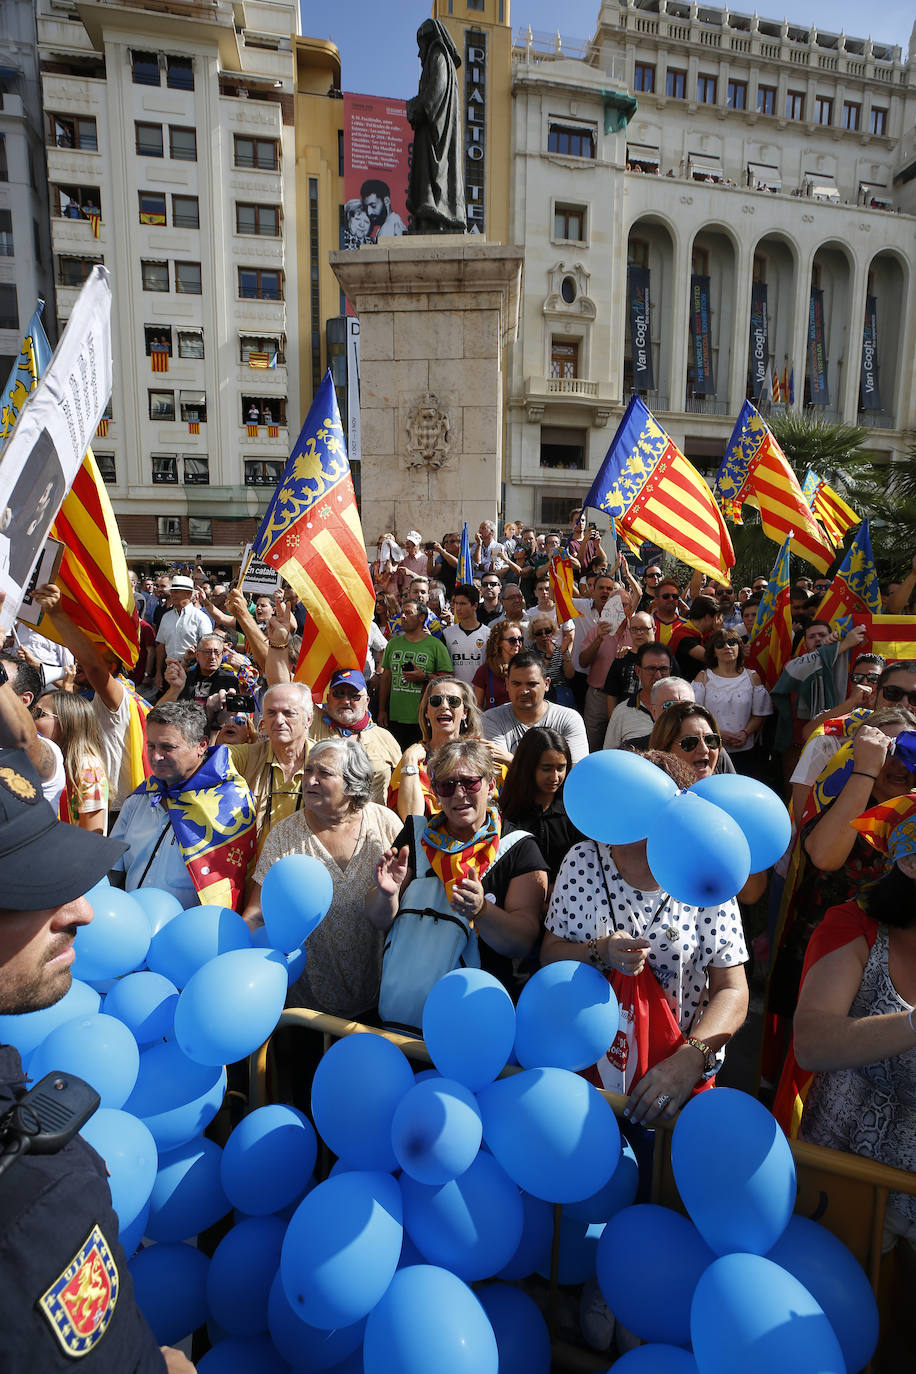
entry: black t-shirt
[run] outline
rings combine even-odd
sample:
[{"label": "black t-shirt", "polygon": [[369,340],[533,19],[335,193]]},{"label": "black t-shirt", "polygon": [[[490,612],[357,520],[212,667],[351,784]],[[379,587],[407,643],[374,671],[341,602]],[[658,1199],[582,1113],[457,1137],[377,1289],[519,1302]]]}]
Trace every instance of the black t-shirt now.
[{"label": "black t-shirt", "polygon": [[[585,838],[568,817],[561,797],[556,797],[546,811],[533,804],[518,815],[516,824],[531,834],[546,863],[549,883],[555,881],[561,864],[570,848]],[[512,822],[504,820],[504,829],[514,829]]]},{"label": "black t-shirt", "polygon": [[179,700],[192,700],[203,706],[211,694],[224,690],[228,693],[240,691],[238,677],[230,670],[221,667],[208,678],[203,675],[199,666],[195,664],[187,673],[185,685],[179,695]]},{"label": "black t-shirt", "polygon": [[691,682],[706,665],[704,661],[691,655],[690,650],[702,645],[702,641],[699,637],[691,636],[685,636],[679,640],[675,652],[677,667],[680,674],[686,681]]},{"label": "black t-shirt", "polygon": [[619,702],[631,696],[640,689],[640,683],[636,670],[637,657],[635,651],[627,651],[624,655],[614,660],[608,672],[603,689],[605,693],[615,697]]},{"label": "black t-shirt", "polygon": [[445,559],[440,556],[434,564],[433,571],[434,578],[443,584],[445,591],[446,600],[450,601],[453,596],[457,578],[457,565],[453,566]]}]

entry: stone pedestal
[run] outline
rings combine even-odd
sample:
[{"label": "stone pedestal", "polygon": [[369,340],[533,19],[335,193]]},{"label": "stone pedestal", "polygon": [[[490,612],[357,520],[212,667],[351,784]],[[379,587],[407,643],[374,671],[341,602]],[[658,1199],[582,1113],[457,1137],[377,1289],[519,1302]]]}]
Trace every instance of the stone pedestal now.
[{"label": "stone pedestal", "polygon": [[381,533],[419,528],[425,539],[438,539],[467,520],[472,535],[482,519],[496,519],[502,481],[504,348],[517,332],[522,256],[520,249],[485,243],[484,238],[402,236],[357,250],[331,253],[331,265],[360,319],[362,467],[362,526],[370,550]]}]

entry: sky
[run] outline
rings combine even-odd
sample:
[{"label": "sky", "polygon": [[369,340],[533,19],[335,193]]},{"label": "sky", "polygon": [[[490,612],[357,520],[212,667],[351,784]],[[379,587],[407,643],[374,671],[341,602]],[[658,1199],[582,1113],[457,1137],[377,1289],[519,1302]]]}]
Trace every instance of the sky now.
[{"label": "sky", "polygon": [[[347,0],[340,6],[329,6],[325,0],[300,0],[303,34],[333,40],[341,52],[344,90],[406,99],[416,93],[418,69],[415,33],[423,19],[430,14],[432,4],[405,0]],[[787,16],[792,23],[822,26],[825,30],[862,38],[870,35],[877,42],[900,45],[905,56],[914,19],[913,0],[888,0],[873,10],[857,0],[793,0],[787,13],[787,1],[746,0],[733,6],[735,12],[752,13],[756,7],[761,16],[774,19]],[[562,10],[561,34],[573,39],[586,40],[593,35],[601,0],[565,0],[561,7],[553,0],[511,0],[510,16],[514,33],[529,27],[535,32],[555,33],[558,10]]]}]

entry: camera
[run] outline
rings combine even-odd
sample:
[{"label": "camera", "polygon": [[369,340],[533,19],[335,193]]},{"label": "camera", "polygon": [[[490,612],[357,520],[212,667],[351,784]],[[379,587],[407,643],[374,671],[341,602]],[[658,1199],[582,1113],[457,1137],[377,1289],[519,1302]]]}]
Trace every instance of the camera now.
[{"label": "camera", "polygon": [[237,713],[252,714],[255,709],[255,702],[253,696],[249,694],[242,694],[235,691],[226,692],[225,703],[225,710],[231,713]]}]

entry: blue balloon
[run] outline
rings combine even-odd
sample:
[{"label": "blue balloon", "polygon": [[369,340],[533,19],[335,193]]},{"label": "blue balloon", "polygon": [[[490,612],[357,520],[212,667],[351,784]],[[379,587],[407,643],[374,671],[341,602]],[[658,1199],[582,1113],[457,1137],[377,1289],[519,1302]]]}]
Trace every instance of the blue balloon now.
[{"label": "blue balloon", "polygon": [[7,1015],[0,1015],[0,1044],[15,1046],[23,1059],[30,1055],[57,1026],[74,1019],[93,1015],[99,1011],[101,1003],[100,995],[84,981],[74,978],[67,993],[55,1004],[30,1013]]},{"label": "blue balloon", "polygon": [[327,1374],[365,1374],[364,1358],[362,1348],[358,1347],[353,1353],[327,1371]]},{"label": "blue balloon", "polygon": [[281,1255],[281,1272],[284,1291],[293,1310],[307,1323],[328,1330],[358,1322],[371,1311],[389,1284],[397,1267],[403,1237],[401,1196],[397,1183],[388,1175],[377,1172],[354,1171],[322,1182],[299,1205],[288,1227]]},{"label": "blue balloon", "polygon": [[773,1262],[756,1254],[732,1253],[717,1259],[700,1278],[694,1294],[690,1322],[694,1355],[701,1374],[732,1374],[737,1368],[744,1374],[813,1374],[848,1374],[841,1347],[823,1310],[800,1282]]},{"label": "blue balloon", "polygon": [[205,1137],[198,1137],[161,1156],[158,1171],[150,1196],[150,1213],[146,1233],[150,1239],[160,1242],[172,1242],[193,1238],[213,1225],[228,1213],[231,1207],[220,1182],[221,1147]]},{"label": "blue balloon", "polygon": [[498,1374],[499,1358],[494,1331],[478,1299],[464,1283],[449,1271],[435,1266],[413,1266],[399,1271],[367,1321],[363,1353],[365,1374],[431,1374]]},{"label": "blue balloon", "polygon": [[279,1270],[272,1283],[268,1303],[268,1323],[271,1336],[276,1349],[294,1368],[297,1374],[307,1374],[328,1369],[360,1348],[365,1327],[365,1318],[348,1327],[324,1330],[307,1325],[291,1308],[284,1291]]},{"label": "blue balloon", "polygon": [[283,1009],[288,987],[288,977],[282,956],[274,950],[249,949],[231,951],[213,958],[190,978],[181,993],[175,1011],[175,1038],[185,1054],[196,1062],[212,1066],[233,1063],[245,1058],[267,1040],[275,1028]]},{"label": "blue balloon", "polygon": [[137,904],[143,909],[148,921],[151,938],[166,924],[183,910],[181,904],[173,894],[163,889],[148,887],[135,889],[131,894]]},{"label": "blue balloon", "polygon": [[479,1288],[476,1294],[492,1326],[497,1343],[499,1359],[499,1374],[549,1374],[551,1363],[551,1344],[547,1325],[536,1303],[522,1289],[503,1283],[491,1283]]},{"label": "blue balloon", "polygon": [[175,1042],[152,1045],[141,1054],[136,1084],[125,1106],[148,1126],[161,1153],[171,1151],[205,1130],[221,1105],[226,1089],[226,1069],[201,1066],[188,1059]]},{"label": "blue balloon", "polygon": [[402,1097],[413,1085],[413,1074],[408,1060],[391,1042],[371,1033],[356,1033],[340,1039],[324,1054],[314,1075],[311,1100],[312,1116],[318,1133],[334,1153],[356,1169],[391,1171],[398,1166],[391,1143],[391,1127],[395,1110]]},{"label": "blue balloon", "polygon": [[427,1048],[436,1067],[443,1076],[457,1080],[475,1092],[494,1080],[508,1062],[515,1036],[515,1009],[506,988],[492,975],[480,969],[455,969],[435,982],[427,997],[422,1014],[422,1032]]},{"label": "blue balloon", "polygon": [[286,1229],[285,1223],[277,1217],[254,1217],[239,1222],[220,1241],[212,1256],[207,1279],[207,1295],[210,1314],[220,1327],[231,1335],[256,1335],[268,1329],[268,1299],[272,1282],[279,1266],[281,1249]]},{"label": "blue balloon", "polygon": [[80,1017],[54,1028],[31,1057],[29,1069],[32,1078],[38,1080],[51,1071],[57,1070],[75,1074],[87,1081],[99,1094],[102,1106],[120,1108],[124,1106],[137,1080],[140,1056],[136,1041],[127,1027],[113,1017],[98,1013],[92,1016]]},{"label": "blue balloon", "polygon": [[[570,1217],[564,1207],[560,1225],[558,1264],[558,1282],[564,1285],[581,1284],[595,1275],[596,1267],[597,1246],[606,1223],[602,1222],[589,1222]],[[551,1278],[553,1253],[540,1264],[538,1272],[545,1278]]]},{"label": "blue balloon", "polygon": [[147,956],[151,937],[148,918],[131,894],[116,888],[108,886],[96,889],[89,895],[94,917],[90,923],[79,927],[74,938],[74,974],[84,980],[107,979],[121,975],[142,966]]},{"label": "blue balloon", "polygon": [[617,1167],[606,1185],[590,1198],[564,1206],[564,1218],[572,1218],[580,1221],[599,1222],[609,1220],[612,1215],[633,1203],[637,1194],[639,1183],[639,1168],[637,1158],[629,1141],[622,1138],[621,1155]]},{"label": "blue balloon", "polygon": [[696,1228],[684,1216],[654,1204],[640,1204],[623,1209],[609,1220],[598,1244],[596,1270],[601,1292],[614,1315],[625,1327],[644,1340],[690,1347],[691,1303],[698,1280],[715,1258]]},{"label": "blue balloon", "polygon": [[309,855],[290,854],[273,863],[265,876],[261,889],[261,905],[265,927],[272,946],[284,952],[292,951],[302,944],[326,915],[333,897],[333,884],[330,872],[321,861]]},{"label": "blue balloon", "polygon": [[571,821],[585,836],[611,844],[630,843],[645,839],[659,810],[677,794],[677,785],[665,772],[637,754],[621,750],[602,750],[587,756],[574,765],[565,781],[563,792],[564,806]]},{"label": "blue balloon", "polygon": [[717,905],[735,896],[744,885],[751,870],[749,846],[739,825],[721,809],[695,795],[692,790],[680,792],[655,814],[647,838],[647,858],[650,870],[661,888],[678,901],[699,907]]},{"label": "blue balloon", "polygon": [[746,837],[750,851],[751,872],[759,873],[777,862],[788,846],[791,836],[791,821],[786,807],[781,798],[770,788],[753,778],[737,774],[714,774],[691,785],[691,792],[718,806],[736,821]]},{"label": "blue balloon", "polygon": [[[716,1088],[692,1099],[681,1112],[672,1136],[671,1154],[674,1177],[686,1210],[710,1247],[720,1256],[737,1250],[762,1255],[768,1253],[785,1229],[794,1208],[797,1188],[795,1165],[787,1139],[769,1111],[758,1100],[736,1089]],[[711,1170],[716,1182],[713,1189],[709,1183]]]},{"label": "blue balloon", "polygon": [[620,1153],[620,1134],[612,1109],[597,1089],[577,1075],[563,1069],[549,1068],[524,1071],[491,1084],[478,1095],[484,1126],[484,1141],[503,1168],[522,1188],[547,1201],[562,1203],[583,1200],[602,1188],[616,1168]]},{"label": "blue balloon", "polygon": [[148,971],[129,974],[116,982],[106,996],[103,1009],[106,1015],[115,1017],[128,1027],[141,1047],[165,1038],[172,1032],[178,991],[174,984],[161,975]]},{"label": "blue balloon", "polygon": [[160,928],[150,942],[147,963],[150,969],[168,978],[179,988],[184,988],[193,974],[218,955],[231,951],[251,948],[251,936],[248,926],[237,913],[227,908],[213,905],[204,905],[187,908]]},{"label": "blue balloon", "polygon": [[[291,952],[283,954],[278,950],[286,964],[289,986],[293,985],[303,973],[307,963],[307,950],[304,944],[300,947],[294,948]],[[260,949],[273,949],[265,926],[258,926],[251,934],[252,947]]]},{"label": "blue balloon", "polygon": [[766,1257],[796,1278],[812,1296],[825,1313],[840,1344],[848,1371],[852,1374],[866,1366],[875,1352],[879,1335],[879,1313],[876,1298],[865,1271],[844,1243],[824,1227],[802,1216],[793,1215],[781,1237]]},{"label": "blue balloon", "polygon": [[522,1200],[524,1217],[522,1235],[514,1255],[495,1277],[508,1281],[524,1278],[535,1272],[543,1272],[545,1268],[549,1271],[551,1250],[553,1241],[553,1205],[524,1191],[520,1195]]},{"label": "blue balloon", "polygon": [[206,1283],[210,1260],[203,1252],[190,1245],[177,1244],[173,1245],[154,1245],[140,1250],[129,1263],[137,1302],[152,1330],[157,1344],[173,1346],[193,1333],[207,1318]]},{"label": "blue balloon", "polygon": [[282,1105],[269,1105],[253,1111],[236,1125],[223,1151],[221,1167],[222,1185],[233,1206],[250,1215],[259,1215],[277,1212],[301,1198],[309,1182],[317,1157],[317,1139],[311,1122],[294,1108]]},{"label": "blue balloon", "polygon": [[231,1336],[216,1342],[196,1365],[198,1374],[288,1374],[289,1367],[275,1349],[267,1334],[245,1337]]},{"label": "blue balloon", "polygon": [[119,1221],[119,1236],[135,1224],[148,1205],[156,1177],[158,1156],[155,1143],[147,1127],[137,1118],[122,1110],[100,1107],[81,1128],[81,1135],[101,1156],[106,1165],[113,1206]]},{"label": "blue balloon", "polygon": [[455,1080],[438,1077],[412,1086],[397,1105],[392,1122],[392,1145],[399,1164],[409,1176],[424,1184],[442,1184],[457,1177],[470,1167],[478,1152],[482,1136],[482,1124],[479,1109],[471,1091]]},{"label": "blue balloon", "polygon": [[615,1363],[614,1369],[620,1374],[699,1374],[697,1363],[692,1354],[679,1347],[657,1343],[640,1346],[628,1352]]},{"label": "blue balloon", "polygon": [[447,1268],[468,1283],[493,1276],[507,1264],[516,1252],[523,1231],[523,1208],[518,1188],[491,1155],[481,1152],[461,1176],[439,1186],[425,1185],[404,1174],[400,1181],[404,1207],[404,1227],[428,1263]]},{"label": "blue balloon", "polygon": [[525,984],[518,1002],[515,1051],[519,1064],[526,1068],[552,1067],[576,1071],[591,1067],[605,1054],[614,1041],[619,1026],[619,1009],[616,996],[606,977],[586,963],[565,960],[548,964],[537,971]]},{"label": "blue balloon", "polygon": [[149,1213],[149,1203],[147,1203],[138,1215],[127,1227],[119,1228],[118,1239],[128,1260],[134,1255],[143,1240]]}]

